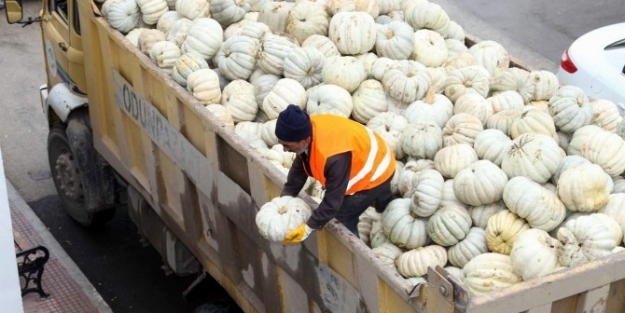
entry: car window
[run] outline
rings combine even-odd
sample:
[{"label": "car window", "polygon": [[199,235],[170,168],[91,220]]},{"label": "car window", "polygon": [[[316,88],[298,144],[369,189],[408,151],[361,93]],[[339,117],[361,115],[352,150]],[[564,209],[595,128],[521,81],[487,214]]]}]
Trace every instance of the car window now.
[{"label": "car window", "polygon": [[618,49],[620,49],[625,48],[625,39],[621,39],[621,40],[615,42],[605,47],[605,50]]}]

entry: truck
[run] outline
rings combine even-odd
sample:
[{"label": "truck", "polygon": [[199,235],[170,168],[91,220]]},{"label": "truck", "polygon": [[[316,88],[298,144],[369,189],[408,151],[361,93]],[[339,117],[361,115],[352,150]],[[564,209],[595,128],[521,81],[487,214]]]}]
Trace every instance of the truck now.
[{"label": "truck", "polygon": [[[124,201],[141,235],[147,239],[161,255],[165,264],[176,274],[208,273],[219,283],[245,312],[467,312],[531,312],[625,312],[625,254],[617,254],[479,296],[471,296],[459,281],[440,267],[428,268],[427,282],[413,286],[391,268],[382,263],[367,245],[336,221],[331,222],[300,245],[288,246],[266,240],[260,236],[254,218],[261,205],[278,196],[285,181],[284,174],[257,154],[250,145],[228,128],[117,31],[110,27],[93,0],[43,0],[40,15],[47,81],[40,89],[42,106],[49,123],[48,156],[55,185],[69,215],[84,226],[101,224],[111,219],[118,204]],[[12,23],[22,20],[22,0],[6,0],[7,20]],[[478,42],[479,38],[467,35],[467,44]],[[301,194],[309,204],[316,204],[309,196]]]}]

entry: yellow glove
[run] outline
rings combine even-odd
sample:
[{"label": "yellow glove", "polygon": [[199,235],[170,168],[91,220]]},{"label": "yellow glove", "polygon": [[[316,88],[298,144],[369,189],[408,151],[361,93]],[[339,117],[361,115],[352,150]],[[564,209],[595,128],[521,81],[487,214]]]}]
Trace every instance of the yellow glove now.
[{"label": "yellow glove", "polygon": [[311,234],[314,229],[311,228],[304,223],[295,229],[286,234],[284,239],[283,244],[296,244],[300,243],[304,240]]}]

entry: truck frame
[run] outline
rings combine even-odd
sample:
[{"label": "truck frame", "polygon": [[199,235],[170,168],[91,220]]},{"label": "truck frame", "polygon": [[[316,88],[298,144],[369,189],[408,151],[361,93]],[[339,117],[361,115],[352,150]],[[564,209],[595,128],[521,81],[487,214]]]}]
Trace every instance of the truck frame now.
[{"label": "truck frame", "polygon": [[[41,89],[42,106],[50,125],[48,153],[55,184],[68,213],[77,221],[86,226],[103,223],[111,218],[118,203],[127,199],[130,216],[140,232],[160,253],[166,265],[179,275],[206,272],[219,282],[245,312],[532,312],[625,312],[625,255],[621,253],[476,297],[471,297],[458,281],[440,267],[429,269],[426,283],[413,287],[393,269],[381,263],[367,245],[334,220],[300,245],[288,246],[267,241],[260,236],[254,218],[260,206],[280,194],[285,177],[279,170],[260,157],[246,142],[229,130],[183,88],[175,82],[120,33],[109,26],[92,0],[46,0],[41,11],[42,40],[46,62],[47,82]],[[7,21],[15,23],[22,19],[21,0],[6,0]],[[308,195],[300,194],[310,205],[317,205]],[[468,44],[478,42],[476,37],[468,36]]]}]

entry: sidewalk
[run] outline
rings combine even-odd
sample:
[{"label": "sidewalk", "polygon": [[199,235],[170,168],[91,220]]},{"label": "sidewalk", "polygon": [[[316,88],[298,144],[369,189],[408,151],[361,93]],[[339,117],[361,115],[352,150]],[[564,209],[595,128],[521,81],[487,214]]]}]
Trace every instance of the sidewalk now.
[{"label": "sidewalk", "polygon": [[24,313],[108,313],[112,311],[74,262],[68,256],[59,244],[27,204],[7,179],[6,181],[11,217],[16,243],[22,247],[34,247],[42,244],[50,251],[50,258],[46,264],[42,279],[43,290],[51,296],[42,300],[37,293],[30,293],[22,297]]}]

